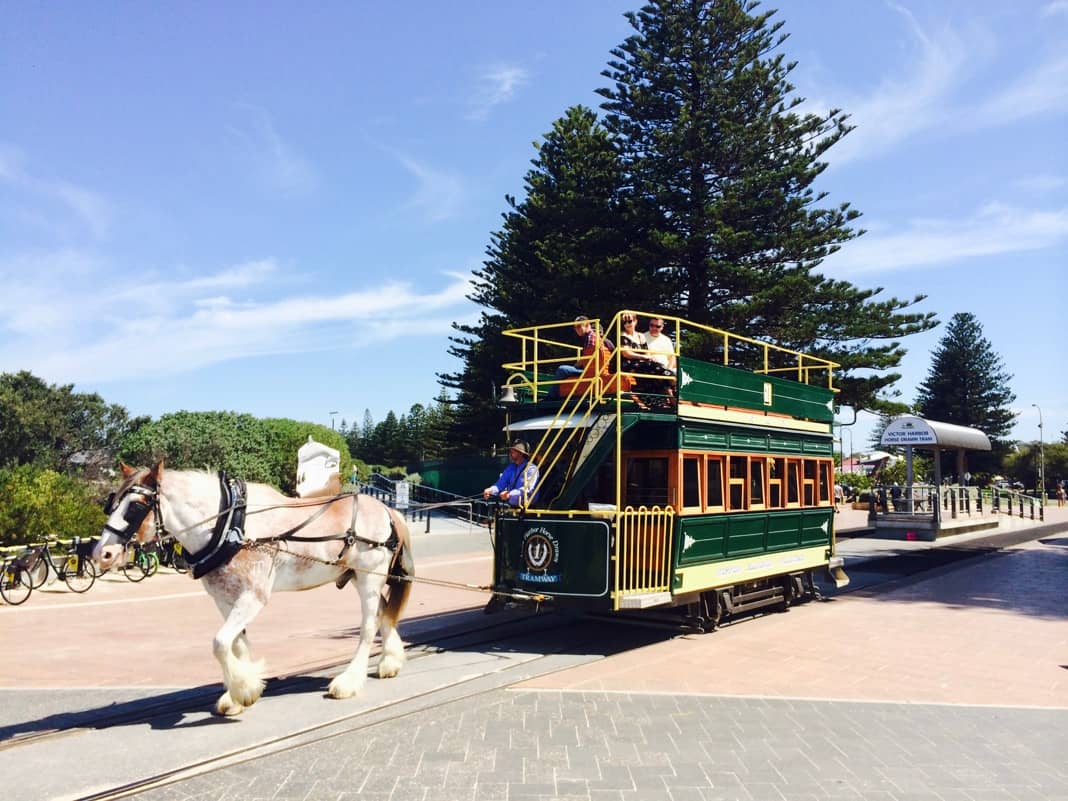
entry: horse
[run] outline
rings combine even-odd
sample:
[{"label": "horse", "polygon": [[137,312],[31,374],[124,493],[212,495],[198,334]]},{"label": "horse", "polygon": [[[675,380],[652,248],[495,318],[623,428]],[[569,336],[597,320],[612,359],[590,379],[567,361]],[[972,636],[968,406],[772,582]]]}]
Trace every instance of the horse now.
[{"label": "horse", "polygon": [[382,650],[377,672],[380,679],[396,676],[405,662],[405,651],[396,627],[409,597],[414,570],[409,530],[402,516],[369,495],[349,494],[307,500],[287,497],[268,485],[249,482],[245,498],[244,482],[226,480],[225,475],[193,470],[168,470],[165,477],[163,462],[148,470],[121,465],[122,481],[104,506],[108,517],[92,556],[102,571],[116,563],[133,537],[144,543],[168,535],[182,544],[195,572],[225,620],[213,639],[213,652],[222,669],[224,691],[214,706],[217,715],[236,716],[259,700],[266,683],[264,660],[253,661],[246,630],[276,591],[307,590],[335,581],[339,589],[354,582],[363,607],[359,644],[349,665],[329,683],[329,696],[340,699],[355,696],[366,682],[370,647],[381,628]]}]

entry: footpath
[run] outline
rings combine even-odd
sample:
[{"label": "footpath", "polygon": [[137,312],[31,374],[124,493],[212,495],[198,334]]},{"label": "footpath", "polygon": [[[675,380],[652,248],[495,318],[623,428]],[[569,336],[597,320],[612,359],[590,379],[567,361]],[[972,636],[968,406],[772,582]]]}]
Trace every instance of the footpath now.
[{"label": "footpath", "polygon": [[[533,657],[504,648],[445,652],[410,663],[411,672],[391,682],[369,682],[365,701],[331,703],[318,692],[270,695],[236,722],[182,714],[161,729],[122,725],[70,740],[54,752],[16,748],[0,754],[0,770],[25,799],[78,798],[85,792],[62,789],[62,776],[35,785],[34,778],[61,757],[115,776],[136,773],[140,747],[184,754],[208,736],[255,742],[273,728],[298,726],[311,713],[365,710],[364,726],[140,793],[142,799],[359,799],[363,801],[569,799],[596,801],[818,801],[980,801],[984,799],[1068,800],[1068,510],[1050,507],[1043,527],[1024,525],[1025,542],[908,578],[877,574],[888,555],[966,546],[982,534],[959,535],[933,543],[882,540],[865,533],[865,513],[844,509],[838,518],[839,547],[854,589],[780,613],[754,617],[705,635],[650,635],[644,643],[606,655],[592,640],[586,653],[569,652],[551,673],[508,678],[476,695],[451,700],[430,691],[453,676],[492,674]],[[83,599],[62,591],[34,595],[24,607],[0,609],[0,745],[5,722],[58,720],[77,704],[118,705],[219,681],[209,642],[219,617],[205,595],[186,577],[169,575],[134,585],[110,579]],[[293,675],[350,654],[358,618],[354,594],[327,589],[277,595],[251,632],[253,648],[276,674]],[[485,530],[438,527],[415,538],[421,574],[477,584],[487,581],[491,564]],[[402,632],[411,641],[451,614],[471,613],[485,601],[478,592],[419,585]],[[414,691],[441,699],[407,713],[401,700],[385,715],[383,692]],[[626,639],[633,627],[604,622],[604,637]]]}]

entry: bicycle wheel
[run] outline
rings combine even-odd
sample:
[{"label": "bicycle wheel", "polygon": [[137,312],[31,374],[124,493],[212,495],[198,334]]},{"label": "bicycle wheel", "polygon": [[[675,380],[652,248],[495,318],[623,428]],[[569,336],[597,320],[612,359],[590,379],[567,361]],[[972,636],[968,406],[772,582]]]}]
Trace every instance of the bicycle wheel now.
[{"label": "bicycle wheel", "polygon": [[49,565],[47,559],[43,556],[38,556],[32,567],[27,570],[33,589],[38,589],[45,584],[49,574]]},{"label": "bicycle wheel", "polygon": [[182,549],[180,544],[176,544],[173,552],[172,563],[172,568],[178,573],[183,574],[189,572],[189,565],[184,556],[184,550]]},{"label": "bicycle wheel", "polygon": [[90,560],[74,554],[70,554],[65,562],[61,572],[61,578],[73,592],[83,593],[89,590],[95,582],[97,575],[94,563]]},{"label": "bicycle wheel", "polygon": [[141,554],[145,564],[144,568],[147,576],[152,576],[156,574],[160,566],[160,562],[158,554],[153,551],[146,551]]},{"label": "bicycle wheel", "polygon": [[0,595],[8,604],[18,605],[24,602],[29,596],[33,589],[32,582],[28,572],[20,566],[12,563],[5,563],[0,571]]},{"label": "bicycle wheel", "polygon": [[134,551],[129,552],[122,565],[122,571],[124,576],[132,582],[139,582],[146,578],[148,574],[146,571],[144,562],[141,557],[143,555],[139,549]]}]

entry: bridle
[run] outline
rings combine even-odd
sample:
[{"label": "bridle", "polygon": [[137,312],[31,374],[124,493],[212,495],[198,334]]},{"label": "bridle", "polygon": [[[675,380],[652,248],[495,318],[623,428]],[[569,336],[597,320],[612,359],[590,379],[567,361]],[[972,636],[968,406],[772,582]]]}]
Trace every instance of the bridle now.
[{"label": "bridle", "polygon": [[[135,483],[118,495],[114,492],[110,493],[104,504],[104,510],[109,517],[103,528],[114,535],[125,545],[133,538],[150,512],[154,512],[154,519],[157,539],[162,539],[164,534],[158,491],[142,484]],[[139,495],[143,500],[131,500],[123,514],[124,528],[120,529],[111,525],[110,516],[128,495]]]}]

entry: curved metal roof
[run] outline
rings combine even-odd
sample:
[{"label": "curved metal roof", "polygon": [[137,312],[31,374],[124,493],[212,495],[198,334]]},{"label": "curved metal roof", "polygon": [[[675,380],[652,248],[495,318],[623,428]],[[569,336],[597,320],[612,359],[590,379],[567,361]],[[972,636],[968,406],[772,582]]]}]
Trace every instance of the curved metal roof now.
[{"label": "curved metal roof", "polygon": [[926,419],[913,415],[902,415],[891,420],[884,431],[880,441],[880,445],[899,446],[911,445],[920,447],[933,446],[946,449],[961,449],[979,451],[991,451],[991,445],[988,436],[979,429]]}]

